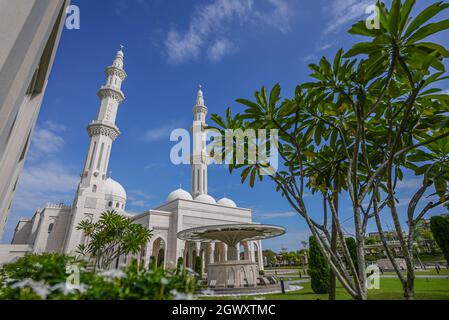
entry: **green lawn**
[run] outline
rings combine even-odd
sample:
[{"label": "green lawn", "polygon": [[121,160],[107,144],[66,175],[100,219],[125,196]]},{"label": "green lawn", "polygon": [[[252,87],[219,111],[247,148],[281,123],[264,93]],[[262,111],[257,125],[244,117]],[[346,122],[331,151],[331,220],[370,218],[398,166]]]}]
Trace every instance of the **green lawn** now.
[{"label": "green lawn", "polygon": [[[444,276],[449,276],[449,270],[445,268],[441,270],[439,274],[436,272],[435,268],[427,268],[427,270],[426,271],[422,271],[420,270],[415,272],[415,275],[424,276],[428,275],[429,276],[433,276],[437,275]],[[394,272],[385,272],[384,275],[396,275],[396,273]]]},{"label": "green lawn", "polygon": [[441,263],[445,266],[446,260],[442,254],[439,255],[421,255],[419,256],[420,260],[424,263]]},{"label": "green lawn", "polygon": [[[417,279],[415,285],[416,286],[415,295],[417,300],[449,300],[449,279]],[[309,283],[298,284],[303,287],[303,290],[291,292],[284,294],[275,294],[260,296],[244,296],[237,298],[233,297],[225,298],[203,298],[206,299],[217,299],[234,300],[238,299],[245,300],[259,299],[263,298],[269,300],[327,300],[327,295],[320,295],[313,293]],[[403,299],[403,294],[400,282],[396,279],[387,279],[383,278],[381,281],[381,290],[370,290],[369,297],[370,300],[398,300]],[[342,287],[337,287],[337,300],[350,300],[351,298],[344,290]]]}]

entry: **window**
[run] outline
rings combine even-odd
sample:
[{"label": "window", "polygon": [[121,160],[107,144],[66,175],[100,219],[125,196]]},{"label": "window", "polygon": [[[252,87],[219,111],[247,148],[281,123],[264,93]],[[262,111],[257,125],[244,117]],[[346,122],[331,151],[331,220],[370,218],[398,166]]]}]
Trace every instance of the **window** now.
[{"label": "window", "polygon": [[111,200],[108,204],[109,207],[112,207],[113,206],[113,202]]},{"label": "window", "polygon": [[100,151],[100,154],[98,160],[97,166],[97,170],[100,170],[101,161],[103,156],[105,144],[103,143],[102,143]]},{"label": "window", "polygon": [[119,208],[120,207],[120,203],[118,202],[117,201],[116,208]]},{"label": "window", "polygon": [[54,223],[50,223],[48,227],[48,233],[50,234],[52,231],[54,227]]},{"label": "window", "polygon": [[93,193],[96,193],[97,191],[97,185],[93,185],[92,190]]},{"label": "window", "polygon": [[19,161],[20,162],[24,160],[27,150],[31,134],[31,131],[28,135],[27,139],[21,154]]},{"label": "window", "polygon": [[91,169],[93,164],[94,156],[96,149],[96,143],[95,141],[93,147],[91,157],[89,164],[89,169]]}]

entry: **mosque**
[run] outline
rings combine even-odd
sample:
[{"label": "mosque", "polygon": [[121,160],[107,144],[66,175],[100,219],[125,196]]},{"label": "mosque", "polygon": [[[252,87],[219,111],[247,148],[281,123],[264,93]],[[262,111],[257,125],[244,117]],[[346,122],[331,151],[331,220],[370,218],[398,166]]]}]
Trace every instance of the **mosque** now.
[{"label": "mosque", "polygon": [[[181,189],[175,190],[169,194],[164,204],[137,215],[132,215],[126,212],[127,193],[124,187],[107,175],[113,142],[119,137],[120,131],[116,124],[117,113],[119,106],[125,99],[121,86],[127,75],[124,69],[124,53],[122,47],[117,53],[112,65],[106,68],[107,83],[99,89],[100,106],[97,118],[86,127],[90,141],[81,177],[72,206],[59,205],[49,205],[39,210],[29,219],[20,219],[16,227],[11,245],[3,246],[0,251],[0,264],[16,260],[28,253],[56,253],[75,254],[78,246],[88,241],[81,230],[77,230],[77,225],[83,220],[96,221],[104,211],[114,210],[153,231],[151,240],[138,256],[121,258],[126,262],[135,257],[142,263],[147,264],[152,256],[156,257],[157,265],[165,267],[175,267],[179,258],[183,257],[184,265],[192,268],[196,255],[202,258],[204,268],[213,263],[226,262],[228,255],[228,246],[221,242],[210,243],[181,240],[177,235],[184,230],[210,226],[252,224],[252,210],[238,207],[233,200],[226,198],[216,201],[208,192],[208,157],[204,150],[197,156],[191,158],[192,182],[191,192]],[[259,269],[263,270],[262,248],[260,240],[240,242],[236,247],[231,250],[239,252],[237,259],[250,261],[258,265]],[[208,109],[205,104],[202,89],[200,88],[193,108],[194,122],[201,125],[204,134]],[[193,138],[193,148],[203,149],[203,137]]]}]

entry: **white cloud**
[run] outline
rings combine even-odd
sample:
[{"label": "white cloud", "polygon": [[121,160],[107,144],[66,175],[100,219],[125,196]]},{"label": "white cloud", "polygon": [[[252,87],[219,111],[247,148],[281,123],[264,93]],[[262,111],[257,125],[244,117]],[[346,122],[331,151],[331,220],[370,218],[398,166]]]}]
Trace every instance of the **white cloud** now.
[{"label": "white cloud", "polygon": [[208,56],[209,60],[213,62],[217,62],[219,61],[225,56],[231,53],[236,51],[237,49],[233,43],[226,39],[218,39],[208,50]]},{"label": "white cloud", "polygon": [[[300,58],[301,62],[313,62],[318,59],[318,56],[314,54],[310,54],[306,56]],[[316,62],[318,62],[317,60]]]},{"label": "white cloud", "polygon": [[155,197],[151,194],[148,194],[148,193],[142,190],[129,190],[127,196],[127,200],[128,206],[130,206],[136,208],[144,208],[149,209],[150,205],[149,200],[153,199]]},{"label": "white cloud", "polygon": [[36,165],[32,165],[25,167],[21,175],[12,211],[17,212],[29,211],[30,214],[47,203],[60,203],[58,202],[72,203],[74,193],[79,182],[79,177],[75,175],[71,172],[59,162],[46,162]]},{"label": "white cloud", "polygon": [[[269,4],[270,10],[259,11],[256,7],[256,1],[252,0],[213,0],[211,3],[203,6],[198,6],[195,10],[190,21],[189,27],[184,32],[176,30],[172,28],[168,33],[164,43],[164,50],[169,62],[174,64],[178,64],[198,59],[205,48],[211,59],[210,52],[212,52],[212,61],[219,61],[213,59],[222,59],[225,55],[234,52],[229,48],[234,47],[228,39],[226,44],[217,42],[217,37],[222,38],[224,34],[232,23],[237,21],[241,24],[250,22],[259,23],[277,28],[284,33],[289,30],[289,24],[293,10],[290,9],[290,0],[262,0]],[[261,0],[258,4],[262,4]]]},{"label": "white cloud", "polygon": [[62,149],[65,144],[65,140],[59,135],[59,132],[65,131],[66,127],[64,125],[56,123],[51,121],[47,121],[41,126],[37,125],[32,136],[30,149],[28,157],[32,161],[58,153]]},{"label": "white cloud", "polygon": [[320,46],[319,46],[318,50],[320,51],[324,51],[328,49],[329,49],[334,46],[334,43],[326,43],[328,44],[324,44]]},{"label": "white cloud", "polygon": [[416,190],[423,186],[423,180],[419,178],[408,178],[410,179],[405,178],[404,180],[398,182],[397,187],[399,189],[409,189]]},{"label": "white cloud", "polygon": [[176,129],[182,127],[180,123],[174,122],[173,122],[166,124],[162,125],[159,127],[150,129],[145,132],[144,136],[144,140],[151,142],[162,141],[169,141],[171,132]]},{"label": "white cloud", "polygon": [[254,216],[255,219],[260,221],[267,220],[272,220],[276,219],[289,217],[293,217],[297,215],[295,212],[276,212],[272,213],[255,213]]},{"label": "white cloud", "polygon": [[329,17],[330,20],[326,26],[325,33],[329,33],[336,32],[340,27],[344,26],[350,22],[360,18],[364,16],[369,17],[366,13],[366,9],[371,5],[375,4],[376,1],[372,0],[333,0],[332,3],[324,8],[325,12]]},{"label": "white cloud", "polygon": [[287,230],[287,232],[285,235],[275,238],[263,241],[263,246],[262,244],[263,249],[270,249],[279,252],[283,248],[287,248],[288,251],[292,251],[304,248],[303,247],[301,242],[304,241],[308,242],[309,238],[311,234],[309,230]]},{"label": "white cloud", "polygon": [[62,132],[67,130],[65,129],[67,129],[65,125],[51,121],[52,120],[48,120],[44,122],[44,125],[50,130],[56,132]]}]

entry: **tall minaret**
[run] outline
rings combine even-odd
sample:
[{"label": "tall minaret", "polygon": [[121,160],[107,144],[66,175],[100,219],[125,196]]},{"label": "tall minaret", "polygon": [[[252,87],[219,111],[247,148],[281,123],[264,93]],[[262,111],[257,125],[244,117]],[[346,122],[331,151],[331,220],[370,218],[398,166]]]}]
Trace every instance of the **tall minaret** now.
[{"label": "tall minaret", "polygon": [[207,174],[209,159],[206,149],[206,117],[208,110],[204,102],[204,98],[202,89],[200,85],[198,92],[196,103],[193,109],[194,118],[193,127],[193,154],[191,158],[192,172],[192,195],[194,198],[200,195],[208,193],[208,179]]},{"label": "tall minaret", "polygon": [[108,167],[112,144],[121,133],[115,124],[118,108],[125,98],[121,90],[121,86],[127,75],[123,68],[123,58],[124,60],[123,45],[117,53],[112,65],[106,68],[107,83],[99,89],[98,94],[101,102],[97,118],[89,125],[87,129],[90,139],[90,145],[82,176],[82,185],[83,187],[92,185],[107,178]]},{"label": "tall minaret", "polygon": [[90,139],[89,147],[80,181],[71,212],[71,220],[68,226],[67,234],[65,239],[64,252],[70,254],[75,252],[79,244],[87,241],[82,231],[76,229],[81,221],[87,220],[96,221],[100,216],[105,207],[105,183],[107,179],[107,175],[110,156],[113,143],[120,134],[119,130],[115,123],[116,118],[119,105],[124,101],[125,97],[121,90],[121,86],[127,75],[123,68],[124,66],[124,60],[123,45],[115,56],[115,58],[112,65],[106,68],[106,74],[107,80],[106,84],[99,89],[98,94],[100,101],[100,105],[97,119],[93,121],[88,125],[87,129]]}]

